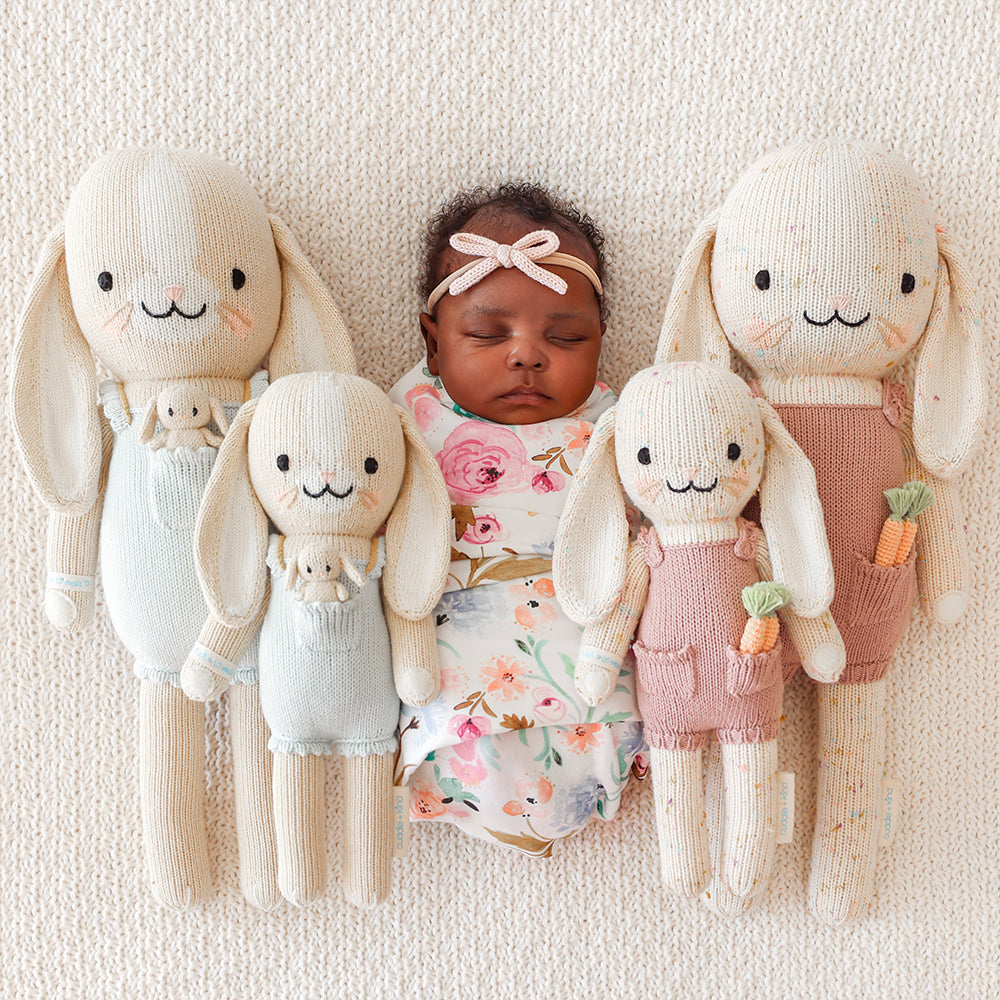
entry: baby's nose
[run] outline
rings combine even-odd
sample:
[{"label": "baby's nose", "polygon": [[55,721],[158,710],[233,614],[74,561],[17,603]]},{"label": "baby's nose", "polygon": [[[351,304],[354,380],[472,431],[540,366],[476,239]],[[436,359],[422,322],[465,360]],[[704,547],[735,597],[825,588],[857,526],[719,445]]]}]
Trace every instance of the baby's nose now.
[{"label": "baby's nose", "polygon": [[544,353],[536,347],[520,345],[513,348],[508,356],[508,366],[514,370],[529,369],[541,371],[547,366],[547,359]]}]

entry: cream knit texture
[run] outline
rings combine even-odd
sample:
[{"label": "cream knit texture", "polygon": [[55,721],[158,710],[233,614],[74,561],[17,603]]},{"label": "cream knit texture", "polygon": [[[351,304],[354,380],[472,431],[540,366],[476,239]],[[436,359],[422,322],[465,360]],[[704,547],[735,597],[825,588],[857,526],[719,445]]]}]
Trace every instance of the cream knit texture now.
[{"label": "cream knit texture", "polygon": [[[623,3],[613,0],[470,3],[461,0],[301,4],[289,0],[63,4],[29,0],[8,4],[1,20],[0,320],[5,356],[36,258],[82,171],[109,148],[151,143],[216,152],[238,168],[290,228],[332,292],[356,343],[361,373],[387,388],[415,362],[422,348],[416,323],[419,234],[424,218],[457,188],[518,175],[549,184],[586,208],[606,228],[612,257],[603,374],[616,389],[651,360],[669,290],[690,236],[754,158],[797,137],[854,136],[894,145],[926,180],[939,215],[962,243],[983,304],[992,399],[998,389],[1000,268],[1000,84],[996,6],[965,0],[928,0],[918,7],[871,0],[736,0]],[[660,887],[650,786],[635,782],[613,824],[593,824],[546,862],[512,855],[430,823],[413,829],[409,857],[394,861],[393,896],[371,912],[349,907],[332,888],[311,907],[263,914],[246,903],[238,887],[228,700],[208,706],[206,805],[213,888],[208,903],[179,915],[157,906],[144,885],[136,774],[136,691],[130,659],[111,629],[98,578],[95,624],[76,637],[56,632],[41,615],[46,512],[13,459],[0,480],[5,529],[2,576],[0,850],[0,996],[28,1000],[225,997],[229,1000],[523,997],[860,1000],[990,997],[1000,963],[998,740],[1000,599],[993,580],[1000,558],[995,501],[1000,455],[988,446],[958,487],[969,513],[972,605],[957,626],[939,630],[917,611],[887,675],[886,772],[903,782],[901,824],[891,849],[881,851],[872,913],[849,928],[832,929],[805,916],[815,782],[816,686],[800,675],[786,689],[778,765],[796,773],[800,807],[794,843],[779,847],[769,893],[734,927],[697,902],[669,897]],[[336,878],[342,779],[328,767],[329,868]],[[14,445],[5,415],[0,422],[7,456]],[[6,363],[0,367],[0,397],[9,393]],[[998,410],[993,402],[987,432],[995,440]]]}]

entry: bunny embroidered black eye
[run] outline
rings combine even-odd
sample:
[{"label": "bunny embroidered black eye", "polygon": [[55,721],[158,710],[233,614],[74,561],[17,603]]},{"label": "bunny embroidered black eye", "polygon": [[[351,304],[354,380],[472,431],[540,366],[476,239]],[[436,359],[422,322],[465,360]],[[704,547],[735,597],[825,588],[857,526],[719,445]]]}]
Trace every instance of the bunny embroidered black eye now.
[{"label": "bunny embroidered black eye", "polygon": [[770,286],[770,275],[768,270],[762,269],[757,272],[754,279],[754,283],[757,288],[762,291],[768,290]]},{"label": "bunny embroidered black eye", "polygon": [[909,294],[915,289],[915,276],[909,273],[904,273],[902,277],[901,290],[903,294]]},{"label": "bunny embroidered black eye", "polygon": [[640,464],[645,465],[649,465],[651,462],[651,456],[649,451],[649,447],[645,447],[640,448],[637,454],[637,459]]},{"label": "bunny embroidered black eye", "polygon": [[198,411],[197,407],[193,407],[192,412],[192,416],[197,416]]},{"label": "bunny embroidered black eye", "polygon": [[282,454],[277,457],[276,464],[280,472],[287,472],[289,469],[289,458],[287,454]]},{"label": "bunny embroidered black eye", "polygon": [[168,416],[172,417],[174,414],[172,407],[168,407]]},{"label": "bunny embroidered black eye", "polygon": [[736,442],[732,442],[728,445],[727,456],[730,461],[736,461],[741,456],[741,448]]},{"label": "bunny embroidered black eye", "polygon": [[247,278],[244,272],[238,268],[234,268],[232,271],[232,285],[235,290],[240,290],[246,283]]},{"label": "bunny embroidered black eye", "polygon": [[113,286],[113,278],[111,273],[107,271],[102,271],[97,278],[97,282],[100,289],[107,292],[111,290]]},{"label": "bunny embroidered black eye", "polygon": [[364,468],[365,472],[370,475],[374,474],[378,468],[378,461],[373,457],[369,457],[365,459]]}]

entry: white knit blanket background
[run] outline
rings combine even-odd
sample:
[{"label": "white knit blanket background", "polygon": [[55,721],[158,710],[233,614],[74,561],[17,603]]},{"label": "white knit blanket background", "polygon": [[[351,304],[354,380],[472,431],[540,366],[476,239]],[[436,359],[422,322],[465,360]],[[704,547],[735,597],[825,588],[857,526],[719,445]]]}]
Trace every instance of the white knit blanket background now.
[{"label": "white knit blanket background", "polygon": [[805,890],[812,821],[814,708],[807,683],[796,681],[788,691],[780,760],[798,775],[799,822],[793,845],[780,847],[773,884],[761,910],[733,923],[660,890],[649,786],[634,786],[612,825],[594,824],[547,861],[530,860],[438,827],[415,828],[410,857],[396,862],[393,895],[372,913],[348,909],[340,893],[336,765],[329,767],[331,889],[316,906],[260,914],[238,894],[225,710],[209,716],[209,821],[216,893],[205,906],[180,914],[158,908],[144,886],[135,764],[137,684],[99,598],[96,624],[77,638],[56,633],[41,613],[45,514],[17,461],[7,416],[7,370],[0,371],[7,470],[0,487],[6,527],[0,668],[0,998],[42,998],[609,997],[1000,998],[1000,740],[998,736],[1000,613],[996,424],[1000,274],[1000,21],[993,4],[964,0],[887,3],[882,0],[677,0],[673,2],[467,0],[243,3],[232,0],[69,4],[29,0],[4,5],[0,78],[0,315],[6,356],[36,258],[83,169],[110,147],[159,143],[214,151],[238,166],[291,228],[333,291],[355,340],[363,373],[387,387],[419,356],[417,276],[420,229],[431,210],[458,188],[514,177],[543,182],[582,205],[605,227],[612,261],[605,375],[616,386],[649,361],[676,264],[696,223],[719,203],[740,169],[767,150],[797,137],[854,136],[893,145],[927,178],[943,220],[963,241],[982,295],[994,389],[988,441],[962,488],[969,505],[975,605],[958,626],[938,631],[916,616],[889,675],[889,773],[904,785],[902,822],[895,844],[881,854],[871,916],[845,929],[826,929],[805,912]]}]

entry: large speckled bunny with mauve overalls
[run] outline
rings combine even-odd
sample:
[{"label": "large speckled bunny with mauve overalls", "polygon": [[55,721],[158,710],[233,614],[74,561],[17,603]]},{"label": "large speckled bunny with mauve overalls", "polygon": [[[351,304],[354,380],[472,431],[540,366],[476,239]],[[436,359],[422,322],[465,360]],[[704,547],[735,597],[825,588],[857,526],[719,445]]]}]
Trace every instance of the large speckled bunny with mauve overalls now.
[{"label": "large speckled bunny with mauve overalls", "polygon": [[[196,518],[220,439],[240,404],[263,391],[269,375],[321,368],[355,371],[351,344],[332,300],[285,225],[270,214],[243,176],[214,157],[198,153],[140,149],[108,154],[85,174],[70,199],[66,219],[43,248],[14,346],[11,408],[15,430],[34,487],[50,509],[45,613],[59,628],[82,629],[92,621],[98,542],[108,613],[140,677],[139,784],[148,871],[155,896],[167,906],[182,907],[204,898],[211,885],[204,808],[205,757],[204,706],[188,699],[180,688],[180,670],[208,615],[194,566],[193,541]],[[259,706],[254,658],[243,660],[230,699],[240,876],[246,898],[268,910],[280,901],[266,757],[267,732]],[[112,375],[98,390],[96,361]]]},{"label": "large speckled bunny with mauve overalls", "polygon": [[[831,610],[845,642],[848,663],[838,685],[819,686],[819,785],[809,893],[812,910],[824,921],[836,925],[862,914],[872,891],[884,769],[886,673],[911,615],[915,585],[925,614],[933,622],[954,623],[969,603],[965,520],[952,480],[970,464],[985,411],[981,321],[973,288],[952,236],[936,225],[931,201],[920,180],[902,159],[865,142],[828,141],[791,144],[760,159],[738,179],[719,213],[699,227],[678,269],[658,347],[657,362],[699,359],[730,366],[732,350],[754,372],[761,391],[814,465],[833,559],[835,592]],[[889,510],[883,491],[917,479],[931,487],[936,502],[920,517],[915,551],[899,567],[873,564],[880,531]]]}]

